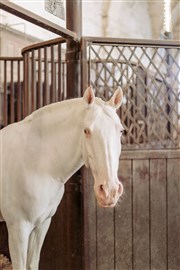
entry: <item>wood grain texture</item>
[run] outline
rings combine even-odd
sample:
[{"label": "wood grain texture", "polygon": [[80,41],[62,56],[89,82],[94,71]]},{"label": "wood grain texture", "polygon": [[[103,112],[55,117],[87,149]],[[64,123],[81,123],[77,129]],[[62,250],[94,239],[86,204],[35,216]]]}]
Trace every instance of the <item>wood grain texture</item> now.
[{"label": "wood grain texture", "polygon": [[105,270],[114,269],[114,209],[112,208],[101,208],[97,205],[97,269],[100,270]]},{"label": "wood grain texture", "polygon": [[67,183],[64,196],[58,209],[53,219],[45,240],[41,254],[40,266],[40,270],[60,270],[58,269],[70,270],[72,269],[77,270],[82,269],[83,251],[82,242],[82,217],[80,183],[80,176],[78,171]]},{"label": "wood grain texture", "polygon": [[94,180],[92,175],[90,171],[84,168],[83,173],[83,192],[84,200],[83,204],[84,218],[84,269],[87,270],[96,270],[97,264],[97,219],[96,202],[93,189],[94,184]]},{"label": "wood grain texture", "polygon": [[67,247],[66,246],[66,230],[65,232],[66,224],[66,216],[65,211],[64,211],[66,202],[66,198],[64,197],[55,215],[52,220],[51,224],[45,239],[43,247],[41,253],[40,266],[40,270],[49,270],[50,268],[55,269],[57,269],[61,267],[65,269],[66,265],[66,255],[65,257]]},{"label": "wood grain texture", "polygon": [[151,259],[150,263],[151,265],[151,269],[155,269],[162,270],[166,269],[166,256],[167,250],[166,235],[167,231],[166,224],[166,171],[166,159],[151,159],[150,162],[150,239],[150,247]]},{"label": "wood grain texture", "polygon": [[124,193],[118,204],[115,209],[115,269],[118,270],[127,270],[132,269],[132,177],[131,164],[132,164],[131,160],[123,160],[120,162],[119,173],[119,177],[123,185],[124,189]]},{"label": "wood grain texture", "polygon": [[177,270],[179,269],[180,263],[180,159],[173,159],[167,161],[167,214],[168,218],[167,222],[168,230],[167,240],[168,244],[168,258],[167,262],[168,266],[168,269]]},{"label": "wood grain texture", "polygon": [[149,160],[134,160],[133,163],[133,270],[140,270],[149,269],[149,259],[150,261],[149,254]]}]

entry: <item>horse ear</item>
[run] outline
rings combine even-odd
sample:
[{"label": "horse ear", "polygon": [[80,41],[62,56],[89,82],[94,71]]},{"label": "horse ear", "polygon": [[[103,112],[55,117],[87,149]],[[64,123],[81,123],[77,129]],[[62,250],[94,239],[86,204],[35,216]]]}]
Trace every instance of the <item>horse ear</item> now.
[{"label": "horse ear", "polygon": [[86,90],[83,97],[84,102],[88,105],[92,105],[94,103],[95,97],[93,87],[90,85]]},{"label": "horse ear", "polygon": [[114,93],[110,100],[109,99],[108,104],[116,109],[117,109],[121,106],[123,98],[123,92],[121,88],[119,86],[116,91]]}]

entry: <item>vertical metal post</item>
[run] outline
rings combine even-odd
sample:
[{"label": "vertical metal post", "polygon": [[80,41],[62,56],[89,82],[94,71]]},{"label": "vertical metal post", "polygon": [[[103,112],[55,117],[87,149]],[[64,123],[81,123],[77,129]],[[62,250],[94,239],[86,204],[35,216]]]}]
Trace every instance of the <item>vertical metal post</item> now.
[{"label": "vertical metal post", "polygon": [[[165,0],[164,3],[164,39],[172,39],[173,37],[172,29],[171,10],[171,0]],[[167,95],[168,101],[166,105],[166,110],[167,114],[171,119],[171,110],[170,106],[171,100],[171,88],[169,82],[169,81],[171,77],[171,67],[172,69],[170,50],[168,49],[166,49],[166,53],[167,73],[167,78],[169,79],[167,83]],[[170,136],[171,132],[171,124],[169,120],[168,119],[167,126],[167,130]]]},{"label": "vertical metal post", "polygon": [[89,82],[88,77],[88,68],[87,61],[88,63],[87,54],[88,41],[87,43],[86,39],[82,38],[81,41],[81,89],[82,87],[81,92],[81,96],[82,96],[84,92],[87,87]]},{"label": "vertical metal post", "polygon": [[[82,233],[82,205],[81,182],[81,175],[79,170],[77,173],[70,178],[66,185],[65,191],[66,205],[67,216],[66,219],[66,231],[67,243],[66,266],[66,270],[77,269],[82,269],[83,252]],[[77,41],[72,39],[67,40],[67,49],[66,56],[67,74],[66,78],[67,88],[67,98],[74,98],[80,96],[81,92],[80,74],[80,41],[82,33],[82,0],[66,0],[66,25],[68,29],[76,33],[77,37]]]},{"label": "vertical metal post", "polygon": [[[171,109],[170,105],[172,98],[172,90],[169,82],[171,81],[171,73],[172,65],[171,54],[170,49],[166,48],[166,56],[165,60],[167,64],[167,71],[166,75],[169,80],[168,80],[166,84],[167,100],[168,100],[166,106],[166,112],[170,120],[171,116],[172,117],[171,113]],[[174,37],[173,36],[172,32],[164,32],[164,38],[166,41],[166,39],[170,40]],[[168,119],[167,124],[167,130],[169,134],[170,136],[171,134],[171,124],[169,120]]]},{"label": "vertical metal post", "polygon": [[78,40],[77,41],[73,40],[72,39],[67,41],[67,50],[66,54],[67,68],[67,98],[71,98],[79,96],[81,92],[80,85],[80,64],[79,55],[80,47],[79,42],[82,35],[82,0],[67,0],[66,3],[66,28],[76,33],[77,35]]}]

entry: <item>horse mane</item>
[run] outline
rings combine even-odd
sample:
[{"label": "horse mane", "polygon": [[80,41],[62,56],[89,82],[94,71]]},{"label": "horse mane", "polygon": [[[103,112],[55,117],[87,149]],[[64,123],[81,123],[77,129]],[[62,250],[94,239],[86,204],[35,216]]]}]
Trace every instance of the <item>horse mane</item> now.
[{"label": "horse mane", "polygon": [[57,109],[57,105],[59,107],[58,105],[60,102],[56,103],[53,103],[42,107],[36,110],[29,115],[24,118],[23,122],[30,122],[34,119],[49,111],[49,112],[55,109],[55,106]]},{"label": "horse mane", "polygon": [[[33,121],[33,120],[38,118],[45,114],[47,114],[58,111],[62,109],[66,106],[70,106],[69,107],[74,104],[81,100],[82,102],[82,98],[77,98],[73,99],[69,99],[58,102],[53,103],[42,107],[36,110],[26,117],[23,120],[24,123],[28,123]],[[104,101],[100,98],[96,97],[95,99],[95,103],[109,118],[114,119],[112,111],[114,111],[115,110]]]},{"label": "horse mane", "polygon": [[[102,110],[106,115],[107,116],[111,119],[114,119],[112,120],[117,121],[117,119],[115,119],[114,115],[113,111],[114,113],[114,108],[113,108],[109,105],[108,104],[108,103],[99,98],[96,98],[95,100],[95,104],[96,104],[101,107]],[[118,119],[119,121],[119,118]]]},{"label": "horse mane", "polygon": [[51,113],[64,108],[68,103],[77,102],[77,99],[67,99],[69,100],[65,100],[49,104],[38,109],[33,112],[29,115],[24,118],[23,121],[23,122],[27,123],[32,121],[33,119],[37,119],[37,118],[42,116],[42,115]]}]

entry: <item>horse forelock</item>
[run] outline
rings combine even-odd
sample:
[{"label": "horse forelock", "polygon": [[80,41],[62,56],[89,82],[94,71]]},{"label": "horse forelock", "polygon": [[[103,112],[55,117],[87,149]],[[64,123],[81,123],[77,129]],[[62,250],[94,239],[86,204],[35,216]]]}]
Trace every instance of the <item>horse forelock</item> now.
[{"label": "horse forelock", "polygon": [[102,112],[117,124],[121,123],[120,122],[120,120],[116,112],[112,106],[111,106],[106,102],[99,98],[96,98],[95,100],[95,104],[96,104],[101,108]]}]

